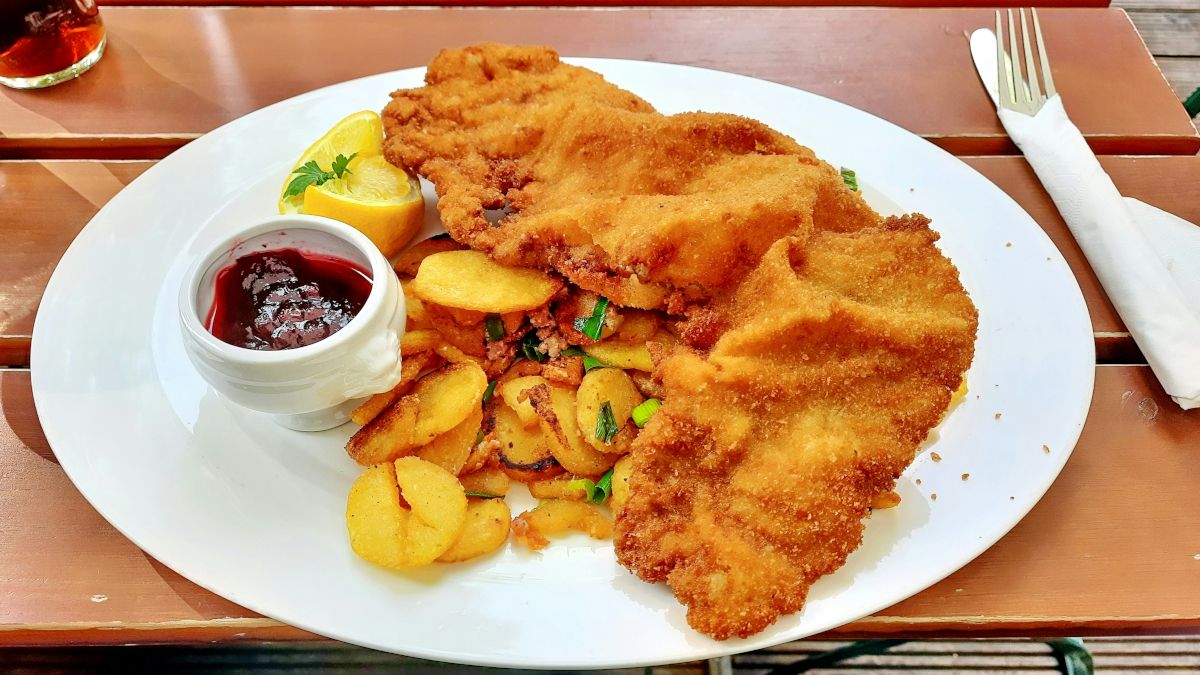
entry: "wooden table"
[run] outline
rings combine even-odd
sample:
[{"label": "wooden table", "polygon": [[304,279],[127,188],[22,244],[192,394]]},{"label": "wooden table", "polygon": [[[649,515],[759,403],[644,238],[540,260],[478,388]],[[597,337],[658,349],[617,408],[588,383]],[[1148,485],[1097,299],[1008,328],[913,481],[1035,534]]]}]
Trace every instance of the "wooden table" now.
[{"label": "wooden table", "polygon": [[[1098,349],[1097,383],[1089,421],[1067,468],[1045,499],[1003,540],[957,574],[901,604],[837,630],[845,636],[1153,633],[1200,630],[1200,413],[1183,413],[1164,396],[1039,183],[1006,139],[970,66],[964,32],[991,22],[990,11],[977,9],[457,9],[107,8],[112,50],[94,71],[77,81],[43,92],[0,91],[0,366],[0,376],[0,645],[304,639],[312,636],[245,610],[196,587],[140,552],[88,507],[56,464],[33,408],[27,364],[32,321],[45,283],[69,241],[116,191],[175,148],[225,121],[288,96],[353,77],[425,63],[438,48],[490,38],[552,43],[568,54],[651,59],[712,67],[780,81],[843,100],[908,128],[965,159],[1021,203],[1062,249],[1080,281],[1093,319]],[[1073,116],[1123,192],[1200,222],[1200,140],[1122,10],[1064,9],[1042,12],[1057,83]],[[296,49],[342,43],[344,58],[295,60]],[[1126,88],[1124,96],[1110,96],[1113,81]]]}]

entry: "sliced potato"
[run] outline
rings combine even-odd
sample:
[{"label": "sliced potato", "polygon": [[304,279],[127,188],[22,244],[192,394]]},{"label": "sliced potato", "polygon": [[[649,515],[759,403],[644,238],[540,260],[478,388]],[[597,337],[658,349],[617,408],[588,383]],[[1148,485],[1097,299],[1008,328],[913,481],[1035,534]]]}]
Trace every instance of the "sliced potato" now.
[{"label": "sliced potato", "polygon": [[524,482],[535,481],[553,477],[562,473],[563,469],[551,451],[549,443],[539,427],[528,428],[523,425],[515,412],[503,404],[493,407],[495,420],[494,433],[499,445],[496,454],[501,470],[513,479]]},{"label": "sliced potato", "polygon": [[409,288],[412,280],[401,280],[401,286],[404,292],[406,308],[406,314],[408,321],[408,331],[431,327],[425,306],[422,300],[414,295]]},{"label": "sliced potato", "polygon": [[482,407],[478,407],[455,427],[435,438],[416,453],[417,457],[441,467],[456,476],[460,473],[476,444],[477,436],[480,430],[483,416]]},{"label": "sliced potato", "polygon": [[492,313],[506,313],[537,308],[545,304],[561,287],[561,282],[541,272],[531,269],[508,267],[495,262],[483,252],[470,250],[435,253],[422,261],[412,284],[413,292],[426,301],[449,307]]},{"label": "sliced potato", "polygon": [[505,404],[515,412],[526,427],[536,427],[538,419],[537,415],[524,393],[528,390],[538,385],[547,384],[547,380],[540,376],[535,376],[518,377],[498,385],[499,393]]},{"label": "sliced potato", "polygon": [[412,395],[420,401],[420,411],[412,434],[415,445],[423,445],[458,425],[472,413],[479,409],[487,383],[486,375],[478,365],[471,363],[457,363],[448,365],[424,377],[417,383]]},{"label": "sliced potato", "polygon": [[447,251],[462,250],[466,248],[454,240],[447,234],[441,234],[417,243],[399,254],[393,265],[393,269],[399,274],[410,276],[415,276],[422,261],[430,255]]},{"label": "sliced potato", "polygon": [[584,532],[594,539],[606,539],[612,536],[613,522],[587,502],[554,499],[543,502],[537,507],[518,516],[512,523],[512,530],[515,538],[532,550],[539,550],[546,547],[549,543],[545,536],[573,529]]},{"label": "sliced potato", "polygon": [[486,468],[460,477],[460,481],[466,491],[499,496],[505,496],[509,489],[511,481],[507,474],[497,468]]},{"label": "sliced potato", "polygon": [[584,347],[584,351],[608,365],[618,368],[630,368],[648,372],[653,371],[654,365],[649,352],[644,343],[632,344],[608,340]]},{"label": "sliced potato", "polygon": [[420,404],[414,396],[404,396],[378,415],[356,432],[347,442],[346,450],[351,458],[361,465],[368,466],[390,461],[411,451],[415,444],[413,434],[419,414]]},{"label": "sliced potato", "polygon": [[539,418],[539,425],[550,446],[550,450],[556,460],[568,471],[577,475],[601,475],[614,464],[616,456],[598,451],[581,438],[576,409],[576,395],[573,390],[545,385],[538,385],[528,391],[527,395]]},{"label": "sliced potato", "polygon": [[[447,551],[461,535],[465,527],[467,500],[457,479],[439,467],[414,457],[405,457],[390,463],[379,464],[369,468],[354,482],[347,499],[346,523],[352,549],[366,560],[389,568],[406,568],[428,564]],[[402,506],[401,497],[409,507]]]},{"label": "sliced potato", "polygon": [[572,476],[566,476],[529,483],[528,488],[532,496],[539,499],[555,499],[582,500],[587,497],[587,492],[581,487],[572,487],[571,483],[578,479]]},{"label": "sliced potato", "polygon": [[419,352],[402,359],[400,382],[391,390],[373,395],[357,407],[351,414],[351,419],[356,423],[363,425],[367,424],[385,409],[410,390],[418,376],[425,370],[431,368],[439,362],[438,356],[431,352]]},{"label": "sliced potato", "polygon": [[[629,421],[632,410],[644,400],[631,378],[622,370],[615,368],[596,368],[584,375],[577,392],[577,420],[582,437],[593,447],[602,452],[624,454],[628,451],[637,431],[625,431],[634,426]],[[619,432],[610,442],[606,443],[594,434],[601,408],[605,403],[609,404]]]},{"label": "sliced potato", "polygon": [[483,322],[487,315],[486,313],[473,310],[455,308],[453,307],[441,307],[453,320],[461,326],[477,326]]},{"label": "sliced potato", "polygon": [[450,363],[473,363],[481,367],[485,366],[483,358],[466,354],[452,344],[446,343],[441,343],[435,349],[436,353]]},{"label": "sliced potato", "polygon": [[414,354],[426,351],[432,351],[440,344],[445,341],[437,331],[428,329],[418,329],[420,330],[406,331],[401,340],[401,353],[404,358]]},{"label": "sliced potato", "polygon": [[433,304],[426,304],[426,312],[430,322],[443,340],[467,354],[478,357],[483,357],[486,353],[486,349],[484,337],[484,327],[481,322],[471,325],[465,325],[459,322],[452,313],[452,309],[443,307]]},{"label": "sliced potato", "polygon": [[614,514],[619,515],[629,497],[629,479],[632,472],[632,458],[624,455],[614,466],[611,481],[611,490],[610,507]]},{"label": "sliced potato", "polygon": [[500,548],[509,537],[511,512],[503,499],[479,499],[471,498],[468,504],[463,532],[450,548],[436,559],[440,562],[459,562],[487,554]]},{"label": "sliced potato", "polygon": [[623,319],[612,337],[612,341],[635,344],[641,344],[653,338],[658,329],[659,322],[657,314],[653,311],[630,309],[621,309]]}]

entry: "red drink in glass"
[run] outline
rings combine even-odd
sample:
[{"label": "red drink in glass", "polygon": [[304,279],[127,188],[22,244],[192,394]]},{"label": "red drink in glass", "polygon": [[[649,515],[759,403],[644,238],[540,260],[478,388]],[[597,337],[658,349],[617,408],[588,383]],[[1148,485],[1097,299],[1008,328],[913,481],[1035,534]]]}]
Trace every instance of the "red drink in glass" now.
[{"label": "red drink in glass", "polygon": [[95,0],[0,0],[0,84],[18,88],[46,87],[76,77],[96,63],[102,54],[105,46],[105,32]]}]

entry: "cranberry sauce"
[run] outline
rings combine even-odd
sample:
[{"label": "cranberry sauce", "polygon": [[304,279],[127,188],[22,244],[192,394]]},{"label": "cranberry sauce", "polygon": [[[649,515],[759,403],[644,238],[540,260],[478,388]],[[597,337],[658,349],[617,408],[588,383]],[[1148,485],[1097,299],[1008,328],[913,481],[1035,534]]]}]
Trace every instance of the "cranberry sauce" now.
[{"label": "cranberry sauce", "polygon": [[239,258],[216,274],[213,304],[205,323],[211,333],[224,342],[249,349],[272,351],[298,348],[319,342],[347,325],[362,308],[372,288],[371,274],[356,263],[337,257],[290,248],[249,253]]}]

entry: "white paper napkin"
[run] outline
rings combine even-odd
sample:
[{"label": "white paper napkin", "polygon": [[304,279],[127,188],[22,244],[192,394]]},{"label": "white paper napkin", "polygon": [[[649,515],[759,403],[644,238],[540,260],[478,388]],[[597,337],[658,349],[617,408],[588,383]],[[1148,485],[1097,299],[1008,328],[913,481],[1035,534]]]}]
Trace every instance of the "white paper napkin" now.
[{"label": "white paper napkin", "polygon": [[[1061,98],[1053,96],[1033,118],[1001,107],[997,114],[1012,139],[1021,150],[1060,211],[1113,304],[1167,393],[1184,409],[1200,408],[1200,227],[1137,200],[1123,198],[1065,112]],[[991,30],[981,29],[971,34],[971,52],[981,79],[996,103],[996,40]]]}]

